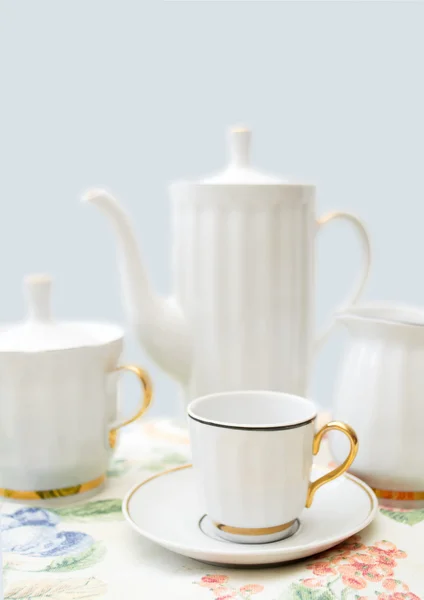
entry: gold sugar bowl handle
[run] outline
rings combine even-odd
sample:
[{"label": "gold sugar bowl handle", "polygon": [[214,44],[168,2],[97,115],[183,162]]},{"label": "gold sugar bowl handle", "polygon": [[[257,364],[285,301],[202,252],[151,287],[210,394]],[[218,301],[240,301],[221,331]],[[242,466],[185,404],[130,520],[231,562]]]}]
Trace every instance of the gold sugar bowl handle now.
[{"label": "gold sugar bowl handle", "polygon": [[116,368],[116,372],[130,372],[136,375],[141,384],[143,391],[140,404],[133,416],[116,421],[110,425],[109,438],[109,443],[111,448],[115,448],[117,437],[117,431],[122,428],[132,423],[145,414],[151,403],[153,392],[152,383],[150,377],[146,371],[135,365],[123,365]]}]

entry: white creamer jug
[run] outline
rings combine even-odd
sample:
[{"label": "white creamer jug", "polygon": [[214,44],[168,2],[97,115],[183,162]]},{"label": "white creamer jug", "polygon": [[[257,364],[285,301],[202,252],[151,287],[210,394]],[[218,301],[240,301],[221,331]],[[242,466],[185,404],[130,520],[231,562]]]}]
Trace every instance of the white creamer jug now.
[{"label": "white creamer jug", "polygon": [[[340,321],[346,326],[349,336],[348,345],[343,356],[334,395],[333,419],[348,420],[357,433],[359,441],[359,450],[351,471],[370,485],[383,504],[401,508],[424,507],[424,311],[409,307],[368,305],[355,307],[340,315]],[[342,438],[335,434],[330,434],[330,446],[336,462],[343,461],[348,446]]]},{"label": "white creamer jug", "polygon": [[171,298],[160,298],[152,288],[139,253],[134,231],[126,214],[112,196],[104,190],[90,190],[83,198],[98,206],[110,219],[116,232],[120,251],[120,268],[128,316],[138,338],[154,360],[181,384],[185,401],[209,393],[237,390],[271,390],[303,395],[307,393],[311,364],[315,346],[314,315],[314,289],[315,235],[322,225],[337,217],[349,220],[358,232],[365,257],[360,278],[347,304],[355,302],[362,290],[369,271],[370,251],[367,233],[359,220],[348,213],[332,213],[317,221],[315,213],[315,188],[311,185],[290,182],[258,172],[250,166],[250,130],[233,129],[229,139],[230,164],[222,173],[199,181],[173,183],[170,188],[173,223],[173,246],[172,259],[174,292]]}]

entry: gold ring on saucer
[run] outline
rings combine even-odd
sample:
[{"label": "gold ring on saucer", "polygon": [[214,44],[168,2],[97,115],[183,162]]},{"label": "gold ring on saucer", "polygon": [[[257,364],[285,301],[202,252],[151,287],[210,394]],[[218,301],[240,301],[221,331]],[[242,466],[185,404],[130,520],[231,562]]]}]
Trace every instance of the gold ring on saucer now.
[{"label": "gold ring on saucer", "polygon": [[283,531],[291,527],[295,523],[295,519],[289,522],[282,525],[275,526],[263,528],[244,528],[234,527],[214,522],[215,527],[222,531],[230,534],[252,536],[257,536],[268,535],[278,533]]}]

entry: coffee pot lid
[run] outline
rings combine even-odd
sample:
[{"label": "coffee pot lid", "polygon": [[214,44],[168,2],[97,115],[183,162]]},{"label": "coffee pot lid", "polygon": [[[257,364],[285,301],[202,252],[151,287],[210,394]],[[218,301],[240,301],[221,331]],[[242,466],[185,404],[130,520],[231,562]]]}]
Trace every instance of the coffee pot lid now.
[{"label": "coffee pot lid", "polygon": [[52,278],[47,275],[29,275],[24,280],[24,286],[27,298],[28,310],[27,318],[18,324],[7,326],[0,332],[0,352],[38,352],[68,349],[103,345],[123,337],[119,327],[108,324],[86,322],[56,321],[51,314],[51,294]]},{"label": "coffee pot lid", "polygon": [[248,128],[242,127],[232,127],[229,132],[228,141],[230,162],[227,167],[219,173],[210,177],[204,178],[197,183],[208,185],[263,185],[282,184],[289,183],[279,178],[259,171],[252,167],[250,161],[251,132]]}]

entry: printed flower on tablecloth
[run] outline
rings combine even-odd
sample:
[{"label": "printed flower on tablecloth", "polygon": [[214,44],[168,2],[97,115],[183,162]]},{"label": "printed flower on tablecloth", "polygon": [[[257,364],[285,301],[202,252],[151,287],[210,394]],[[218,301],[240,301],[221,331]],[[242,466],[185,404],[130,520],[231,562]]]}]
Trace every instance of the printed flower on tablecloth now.
[{"label": "printed flower on tablecloth", "polygon": [[229,577],[225,575],[215,574],[209,574],[204,576],[203,576],[199,582],[195,582],[196,584],[209,589],[213,594],[216,600],[248,600],[255,594],[262,592],[264,588],[262,585],[256,584],[245,584],[238,588],[235,587],[229,584]]},{"label": "printed flower on tablecloth", "polygon": [[10,552],[37,557],[55,557],[86,550],[95,542],[90,536],[84,533],[72,531],[57,531],[56,526],[59,522],[59,518],[54,513],[38,508],[22,508],[9,515],[2,515],[1,519],[2,537],[2,547],[4,552]]},{"label": "printed flower on tablecloth", "polygon": [[104,556],[105,550],[102,544],[97,543],[90,535],[77,531],[63,531],[56,529],[60,519],[54,512],[39,508],[31,507],[24,507],[9,514],[1,513],[1,537],[2,549],[5,555],[5,568],[34,571],[69,571],[88,567],[97,562]]},{"label": "printed flower on tablecloth", "polygon": [[59,579],[46,579],[26,580],[10,583],[5,588],[4,596],[5,600],[33,600],[37,599],[54,600],[96,600],[105,597],[107,586],[104,582],[98,579],[92,577],[88,579],[79,579],[81,578],[63,580]]},{"label": "printed flower on tablecloth", "polygon": [[288,590],[281,596],[281,600],[349,600],[365,600],[372,597],[381,600],[420,600],[419,596],[410,591],[408,585],[397,578],[395,573],[398,561],[407,558],[406,553],[398,548],[391,542],[384,540],[369,546],[363,544],[359,535],[355,535],[337,547],[322,554],[312,563],[306,566],[311,571],[311,575],[292,584]]}]

